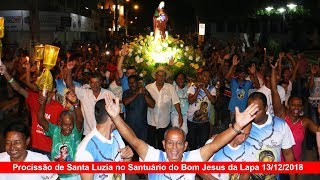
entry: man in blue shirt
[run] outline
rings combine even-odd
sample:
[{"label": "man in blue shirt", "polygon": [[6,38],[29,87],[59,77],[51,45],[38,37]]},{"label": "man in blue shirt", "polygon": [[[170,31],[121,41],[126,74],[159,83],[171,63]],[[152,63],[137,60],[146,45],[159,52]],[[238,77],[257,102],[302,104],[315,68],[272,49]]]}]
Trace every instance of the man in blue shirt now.
[{"label": "man in blue shirt", "polygon": [[122,49],[120,52],[120,57],[117,64],[117,71],[121,81],[121,83],[123,90],[124,91],[128,89],[129,89],[128,82],[128,77],[131,75],[137,75],[137,74],[136,70],[134,66],[130,66],[126,67],[126,70],[125,75],[122,68],[123,64],[124,57],[128,54],[128,50],[126,45],[124,45],[123,44]]}]

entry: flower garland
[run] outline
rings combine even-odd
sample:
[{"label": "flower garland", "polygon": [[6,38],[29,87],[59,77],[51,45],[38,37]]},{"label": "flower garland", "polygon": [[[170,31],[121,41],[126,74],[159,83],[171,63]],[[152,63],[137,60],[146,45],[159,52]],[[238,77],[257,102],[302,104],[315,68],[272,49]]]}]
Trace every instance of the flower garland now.
[{"label": "flower garland", "polygon": [[152,72],[159,66],[164,66],[168,65],[170,59],[175,60],[168,70],[174,75],[178,72],[183,72],[189,77],[194,78],[198,69],[205,65],[205,61],[202,56],[201,52],[191,46],[186,45],[182,40],[174,38],[171,36],[161,40],[155,40],[154,37],[149,35],[145,36],[140,35],[128,44],[128,54],[125,58],[124,63],[124,67],[134,66],[140,74],[139,75],[144,78],[146,82],[151,82],[154,80],[151,76]]}]

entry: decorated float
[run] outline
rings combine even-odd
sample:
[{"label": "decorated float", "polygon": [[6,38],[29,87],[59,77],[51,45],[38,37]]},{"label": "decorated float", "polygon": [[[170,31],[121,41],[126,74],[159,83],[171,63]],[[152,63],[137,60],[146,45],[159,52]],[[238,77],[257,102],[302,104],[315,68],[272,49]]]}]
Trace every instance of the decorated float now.
[{"label": "decorated float", "polygon": [[146,82],[150,82],[154,80],[151,75],[154,70],[159,66],[163,66],[167,67],[170,72],[174,75],[178,72],[182,72],[186,74],[189,78],[194,78],[197,72],[201,67],[205,65],[205,62],[199,49],[195,49],[191,46],[187,45],[183,40],[174,37],[168,34],[166,30],[166,24],[168,20],[168,15],[163,11],[164,6],[164,2],[161,2],[155,12],[153,19],[153,25],[154,31],[149,35],[143,36],[141,35],[137,37],[131,42],[127,44],[128,54],[125,58],[124,63],[124,68],[130,66],[134,66],[140,74],[138,76],[143,77]]}]

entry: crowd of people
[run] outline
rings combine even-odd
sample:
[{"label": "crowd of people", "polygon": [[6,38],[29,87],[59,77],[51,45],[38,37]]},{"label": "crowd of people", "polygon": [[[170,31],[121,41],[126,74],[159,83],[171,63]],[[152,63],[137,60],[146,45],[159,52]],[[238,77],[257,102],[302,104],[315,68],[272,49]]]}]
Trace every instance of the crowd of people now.
[{"label": "crowd of people", "polygon": [[[203,51],[206,63],[192,80],[188,75],[181,72],[173,75],[170,71],[170,66],[160,66],[151,74],[155,82],[145,82],[133,66],[123,67],[128,51],[127,46],[115,47],[108,56],[102,44],[82,45],[77,51],[73,50],[59,55],[56,65],[51,71],[54,78],[54,89],[44,92],[38,88],[35,82],[43,67],[37,67],[37,63],[30,59],[27,51],[18,51],[17,56],[3,62],[0,67],[0,72],[7,81],[9,97],[16,93],[21,96],[21,110],[26,103],[31,119],[31,132],[27,124],[13,120],[4,132],[6,152],[0,153],[0,161],[22,162],[26,161],[51,161],[58,162],[87,161],[91,162],[148,161],[172,162],[187,161],[223,161],[230,162],[259,161],[263,162],[296,161],[303,161],[303,141],[307,138],[307,146],[317,148],[315,136],[308,136],[307,132],[313,135],[319,133],[320,108],[316,103],[309,104],[309,97],[320,97],[320,64],[310,64],[302,52],[290,53],[281,51],[277,57],[269,57],[266,50],[260,47],[248,48],[244,51],[235,44],[223,46],[212,45],[209,51]],[[125,179],[125,174],[88,174],[30,174],[21,176],[6,174],[0,179],[24,179],[28,176],[37,179],[45,178],[76,179],[97,179],[114,178]],[[273,174],[199,174],[198,178],[209,179],[276,179],[280,176]],[[196,174],[171,174],[149,174],[149,179],[195,179]],[[279,178],[297,179],[296,174],[284,175]],[[218,125],[222,131],[214,131]]]}]

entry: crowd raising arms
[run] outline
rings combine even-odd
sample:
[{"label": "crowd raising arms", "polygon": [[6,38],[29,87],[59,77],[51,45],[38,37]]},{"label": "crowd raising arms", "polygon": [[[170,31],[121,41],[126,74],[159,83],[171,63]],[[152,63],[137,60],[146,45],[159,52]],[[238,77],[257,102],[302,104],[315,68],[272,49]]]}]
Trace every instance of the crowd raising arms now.
[{"label": "crowd raising arms", "polygon": [[[271,80],[271,84],[272,102],[275,116],[277,116],[285,120],[288,124],[294,136],[295,142],[296,140],[296,145],[293,146],[294,155],[296,160],[301,160],[302,150],[302,142],[304,138],[304,132],[305,130],[309,130],[310,132],[315,133],[319,131],[319,126],[310,119],[306,117],[301,117],[300,115],[303,110],[303,103],[301,98],[297,96],[290,96],[289,100],[288,101],[288,108],[285,108],[281,103],[279,94],[277,90],[277,68],[279,63],[278,59],[274,66],[271,62],[270,65],[272,69]],[[300,131],[296,128],[293,127],[298,125],[302,125],[303,130],[302,132]]]},{"label": "crowd raising arms", "polygon": [[[236,122],[228,129],[217,136],[214,141],[200,148],[201,157],[203,161],[208,161],[211,156],[222,147],[230,141],[249,123],[255,118],[255,114],[258,110],[257,105],[252,103],[244,112],[240,113],[238,108],[236,108]],[[138,154],[141,159],[145,160],[148,150],[148,144],[141,140],[136,137],[134,133],[131,129],[122,119],[119,115],[120,110],[119,105],[119,98],[114,99],[110,96],[106,96],[105,100],[106,104],[105,108],[118,130],[122,136],[133,148]],[[165,135],[165,138],[162,143],[167,154],[167,160],[171,162],[177,162],[181,161],[183,157],[183,153],[187,148],[188,144],[185,139],[184,131],[179,131],[174,128],[168,130]]]}]

